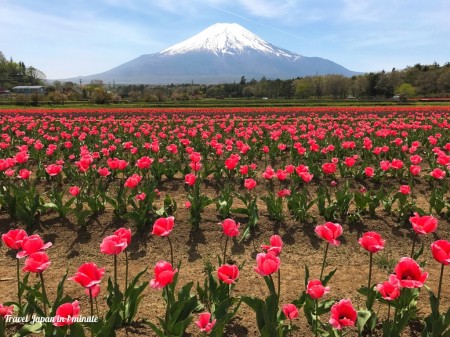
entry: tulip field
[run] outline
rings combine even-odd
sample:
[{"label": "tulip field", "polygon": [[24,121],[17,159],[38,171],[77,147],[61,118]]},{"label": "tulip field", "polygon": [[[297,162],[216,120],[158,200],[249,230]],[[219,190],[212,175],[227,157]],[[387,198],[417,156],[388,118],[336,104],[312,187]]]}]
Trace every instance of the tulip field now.
[{"label": "tulip field", "polygon": [[252,336],[275,337],[308,336],[397,336],[450,337],[450,106],[391,106],[387,107],[135,108],[0,109],[0,325],[0,336],[106,337],[147,336]]}]

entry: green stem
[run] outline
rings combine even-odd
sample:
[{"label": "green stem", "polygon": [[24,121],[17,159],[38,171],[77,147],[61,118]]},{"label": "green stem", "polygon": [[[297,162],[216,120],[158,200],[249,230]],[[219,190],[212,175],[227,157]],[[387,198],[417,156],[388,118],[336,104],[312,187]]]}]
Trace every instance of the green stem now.
[{"label": "green stem", "polygon": [[[92,290],[93,289],[89,288],[89,293],[90,305],[90,309],[91,319],[94,315],[94,310],[93,303]],[[91,337],[95,336],[94,335],[94,333],[91,327]]]},{"label": "green stem", "polygon": [[168,235],[167,238],[169,243],[170,249],[171,263],[173,268],[174,267],[174,263],[173,250],[172,244],[170,239]]},{"label": "green stem", "polygon": [[416,240],[418,236],[418,235],[416,232],[413,239],[413,243],[410,257],[413,258],[415,247]]},{"label": "green stem", "polygon": [[442,264],[441,267],[440,277],[439,281],[438,292],[437,298],[438,302],[438,307],[439,307],[441,291],[443,277],[444,269],[444,264]]},{"label": "green stem", "polygon": [[127,251],[125,251],[126,268],[125,273],[125,292],[128,288],[128,280],[129,264]]},{"label": "green stem", "polygon": [[43,274],[41,271],[39,274],[41,282],[42,288],[43,301],[44,311],[45,316],[47,316],[47,303],[48,301],[46,292],[45,287],[44,281]]},{"label": "green stem", "polygon": [[387,320],[389,324],[390,318],[390,316],[391,304],[389,300],[388,307]]},{"label": "green stem", "polygon": [[6,323],[6,319],[2,317],[0,317],[0,337],[5,337]]},{"label": "green stem", "polygon": [[278,278],[277,283],[278,281],[277,287],[278,299],[278,303],[280,303],[281,291],[281,268],[279,268],[278,271]]},{"label": "green stem", "polygon": [[318,309],[318,299],[316,299],[314,300],[315,304],[315,307],[314,312],[315,318],[314,325],[315,337],[319,336],[318,335],[318,317],[317,313]]},{"label": "green stem", "polygon": [[223,259],[222,263],[225,264],[226,264],[226,252],[229,239],[229,236],[227,236],[225,243],[224,252]]},{"label": "green stem", "polygon": [[373,255],[372,251],[371,253],[370,251],[369,265],[369,269],[368,284],[368,289],[370,295],[371,285],[372,268]]},{"label": "green stem", "polygon": [[117,277],[117,256],[116,254],[112,255],[114,256],[114,284],[115,288],[118,288]]},{"label": "green stem", "polygon": [[322,281],[322,278],[325,266],[327,254],[328,253],[329,243],[327,242],[325,250],[324,257],[321,270],[320,277],[320,281]]},{"label": "green stem", "polygon": [[171,304],[169,290],[168,286],[166,286],[165,285],[164,290],[166,293],[167,299],[167,303],[165,317],[165,323],[164,332],[167,332],[166,329],[167,331],[166,327],[168,326],[169,322],[170,306]]},{"label": "green stem", "polygon": [[22,313],[22,303],[20,287],[20,266],[19,259],[16,258],[16,269],[17,285],[18,295],[18,299],[19,311],[21,315]]}]

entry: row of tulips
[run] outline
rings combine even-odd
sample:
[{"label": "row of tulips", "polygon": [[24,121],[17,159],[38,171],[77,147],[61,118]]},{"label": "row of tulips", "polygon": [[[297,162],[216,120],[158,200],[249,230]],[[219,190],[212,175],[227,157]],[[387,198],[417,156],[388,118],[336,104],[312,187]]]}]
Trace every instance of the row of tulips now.
[{"label": "row of tulips", "polygon": [[[176,268],[170,236],[175,226],[175,217],[163,217],[156,220],[153,226],[152,234],[168,240],[170,251],[170,262],[162,260],[155,263],[151,281],[139,282],[146,269],[128,282],[128,267],[127,248],[131,241],[131,230],[122,227],[103,239],[100,245],[100,252],[113,257],[114,269],[113,277],[108,280],[106,295],[107,312],[102,315],[97,306],[97,299],[101,297],[101,284],[106,268],[100,268],[93,262],[85,263],[68,279],[81,285],[89,299],[90,307],[90,319],[81,324],[78,319],[82,310],[79,302],[64,294],[65,275],[58,286],[56,297],[52,302],[46,291],[43,273],[52,265],[46,251],[51,251],[52,242],[45,243],[38,234],[28,235],[23,229],[14,229],[2,235],[3,244],[16,252],[17,268],[17,300],[0,305],[0,335],[5,336],[5,325],[13,316],[37,315],[51,318],[46,321],[33,324],[24,324],[14,336],[24,336],[30,333],[42,332],[46,336],[84,336],[87,331],[93,336],[114,336],[117,328],[132,323],[147,286],[162,291],[162,296],[166,304],[166,311],[157,324],[147,322],[158,336],[183,336],[196,315],[195,324],[203,335],[222,336],[226,326],[237,313],[241,304],[245,302],[255,313],[257,326],[262,337],[289,336],[297,329],[295,321],[299,316],[301,307],[313,334],[317,336],[343,336],[347,328],[355,326],[359,336],[373,331],[380,321],[382,325],[382,336],[401,336],[403,330],[417,313],[417,302],[420,291],[429,277],[417,261],[423,252],[415,250],[415,237],[412,246],[411,256],[401,258],[389,278],[377,284],[372,280],[372,256],[385,248],[385,241],[377,232],[365,232],[358,241],[361,247],[369,253],[368,284],[358,290],[366,299],[365,307],[356,309],[350,299],[323,299],[332,294],[334,270],[324,275],[329,248],[339,246],[343,229],[340,224],[328,222],[315,228],[315,232],[325,243],[323,262],[319,278],[310,277],[309,267],[305,266],[305,287],[298,298],[289,303],[281,303],[281,278],[283,242],[279,235],[273,235],[268,245],[261,245],[262,252],[257,255],[254,271],[264,279],[268,289],[268,297],[260,298],[246,295],[236,296],[232,291],[241,276],[242,265],[228,264],[227,251],[229,239],[240,235],[240,224],[229,218],[220,223],[226,239],[222,256],[218,256],[218,268],[208,264],[204,284],[197,283],[197,294],[193,294],[193,281],[183,285],[177,293],[178,276],[181,271],[180,262]],[[442,313],[440,304],[445,265],[450,264],[450,241],[438,240],[431,244],[432,256],[441,266],[437,295],[427,286],[432,311],[424,320],[423,336],[450,336],[450,308]],[[432,216],[421,216],[417,214],[409,219],[416,236],[434,233],[438,227],[437,219]],[[117,255],[125,253],[126,268],[125,285],[119,285],[117,275]],[[375,301],[387,305],[387,316],[382,318],[373,309]],[[28,279],[30,272],[39,275],[39,284],[29,285]],[[27,274],[21,279],[20,274],[20,261],[26,257],[22,271]],[[395,311],[392,318],[391,309]]]},{"label": "row of tulips", "polygon": [[[283,197],[287,197],[289,210],[301,221],[307,218],[307,211],[315,202],[321,214],[329,221],[346,218],[349,202],[355,204],[360,214],[369,211],[372,215],[380,204],[389,212],[393,203],[398,202],[398,217],[405,221],[413,211],[450,215],[450,204],[447,197],[450,160],[449,112],[446,108],[384,110],[378,114],[371,110],[353,109],[347,114],[340,110],[306,110],[298,115],[286,110],[286,115],[264,114],[257,121],[255,114],[187,116],[177,115],[139,115],[129,119],[100,114],[96,117],[44,115],[40,117],[18,115],[1,117],[2,131],[0,145],[2,156],[0,160],[0,207],[12,217],[30,226],[37,220],[37,216],[49,210],[56,210],[62,218],[73,212],[78,224],[85,224],[89,217],[104,210],[109,203],[116,215],[136,222],[139,226],[151,224],[149,215],[173,215],[177,205],[169,196],[162,209],[154,209],[151,205],[160,192],[156,189],[166,182],[184,175],[190,193],[186,204],[190,207],[192,226],[199,227],[203,209],[214,202],[222,219],[231,216],[233,198],[239,198],[246,207],[237,210],[248,216],[248,227],[254,227],[258,221],[257,200],[254,193],[233,193],[242,185],[250,192],[258,182],[271,192],[262,197],[272,220],[280,221],[283,217]],[[414,185],[425,180],[433,187],[427,211],[416,208]],[[364,193],[330,193],[329,184],[340,180],[356,181],[363,186]],[[212,182],[220,186],[220,193],[214,201],[203,193],[205,182]],[[309,184],[317,188],[317,198],[305,198],[305,189]]]}]

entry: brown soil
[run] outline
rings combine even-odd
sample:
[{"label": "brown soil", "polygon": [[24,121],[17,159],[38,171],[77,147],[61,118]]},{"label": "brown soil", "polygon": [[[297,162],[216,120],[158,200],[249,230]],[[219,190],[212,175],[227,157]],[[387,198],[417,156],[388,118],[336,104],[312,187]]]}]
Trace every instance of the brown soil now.
[{"label": "brown soil", "polygon": [[[265,298],[268,292],[263,278],[253,271],[255,255],[261,251],[260,244],[268,243],[271,235],[275,233],[281,236],[285,244],[281,257],[281,304],[289,303],[298,298],[304,288],[304,266],[308,264],[312,278],[319,278],[325,243],[314,234],[315,226],[324,222],[315,209],[311,210],[315,220],[302,224],[295,220],[286,212],[285,222],[277,223],[268,220],[265,204],[259,203],[261,217],[258,230],[244,243],[234,242],[229,244],[228,257],[238,263],[246,262],[235,290],[235,295],[251,295]],[[357,243],[358,237],[365,231],[374,230],[380,233],[386,240],[385,250],[376,255],[372,279],[375,284],[386,280],[392,268],[402,256],[409,256],[413,236],[410,226],[397,224],[395,216],[387,215],[380,208],[375,219],[364,217],[364,224],[349,226],[343,221],[344,232],[340,239],[342,245],[329,249],[326,272],[339,268],[330,283],[331,291],[326,297],[334,299],[350,298],[357,309],[364,307],[364,298],[355,290],[367,283],[368,255]],[[54,244],[48,251],[52,264],[44,273],[47,289],[50,299],[54,298],[57,284],[67,269],[69,275],[73,275],[82,263],[94,261],[99,267],[106,267],[106,274],[103,280],[101,294],[105,294],[107,276],[112,276],[113,266],[112,257],[99,253],[99,246],[103,238],[122,226],[133,228],[131,223],[114,219],[110,209],[89,222],[86,228],[76,227],[74,218],[60,219],[54,213],[41,216],[39,224],[33,231]],[[159,188],[162,192],[160,203],[166,194],[176,198],[179,206],[171,239],[174,244],[175,261],[181,261],[179,286],[191,281],[202,281],[204,263],[210,261],[216,266],[217,255],[222,253],[225,242],[214,205],[209,206],[204,213],[200,231],[191,231],[188,211],[183,206],[188,192],[179,179],[171,182],[163,182]],[[130,259],[130,275],[134,275],[149,267],[145,280],[153,278],[153,265],[160,260],[169,260],[169,248],[165,239],[151,236],[151,228],[141,232],[133,231],[132,245],[128,248]],[[145,298],[140,307],[135,323],[116,332],[119,337],[155,336],[153,332],[142,321],[146,320],[157,323],[156,317],[164,315],[164,303],[160,292],[149,287],[145,291]],[[439,217],[439,227],[436,233],[420,237],[425,247],[424,254],[419,260],[428,262],[424,269],[430,273],[426,284],[436,293],[440,266],[432,257],[429,248],[433,240],[450,238],[449,222]],[[0,269],[2,273],[0,281],[0,303],[16,299],[15,262],[12,255],[4,245],[0,249]],[[226,336],[258,336],[254,312],[242,303],[237,315],[226,331]],[[66,294],[81,302],[81,315],[89,315],[89,304],[82,288],[74,282],[68,280],[65,285]],[[293,336],[313,336],[302,314],[295,322],[299,329]],[[427,209],[428,205],[423,192],[429,188],[424,185],[416,185],[414,191],[418,198],[415,202]],[[428,297],[424,288],[419,303],[419,318],[423,318],[429,311]],[[0,213],[1,233],[17,226],[5,213]],[[450,306],[450,289],[444,284],[440,308],[445,309]],[[413,321],[404,336],[419,335],[422,328],[417,321]],[[125,266],[123,254],[119,258],[119,282],[124,283]],[[197,327],[192,323],[188,331],[191,336],[199,336]],[[376,304],[375,309],[382,318],[385,314],[386,307]],[[207,194],[218,195],[213,185],[204,190]],[[99,299],[100,312],[105,312],[104,300]],[[265,193],[261,183],[255,193]],[[32,274],[29,279],[33,282],[39,281]],[[12,335],[15,327],[11,327],[8,331]],[[245,217],[236,219],[245,223]]]}]

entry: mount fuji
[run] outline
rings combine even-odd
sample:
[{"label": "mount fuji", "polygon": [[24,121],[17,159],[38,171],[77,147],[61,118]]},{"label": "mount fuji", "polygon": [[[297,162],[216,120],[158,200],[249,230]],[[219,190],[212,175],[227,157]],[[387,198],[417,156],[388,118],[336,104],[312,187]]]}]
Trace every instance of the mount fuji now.
[{"label": "mount fuji", "polygon": [[[102,73],[80,77],[86,84],[93,80],[102,80],[106,82],[114,82],[118,84],[161,84],[182,83],[213,84],[239,81],[242,75],[249,79],[260,79],[264,77],[271,79],[288,79],[312,75],[339,74],[349,77],[360,73],[351,71],[338,64],[326,59],[318,57],[306,57],[274,46],[236,23],[217,23],[207,28],[196,35],[157,53],[144,55]],[[79,77],[73,79],[78,81]]]}]

